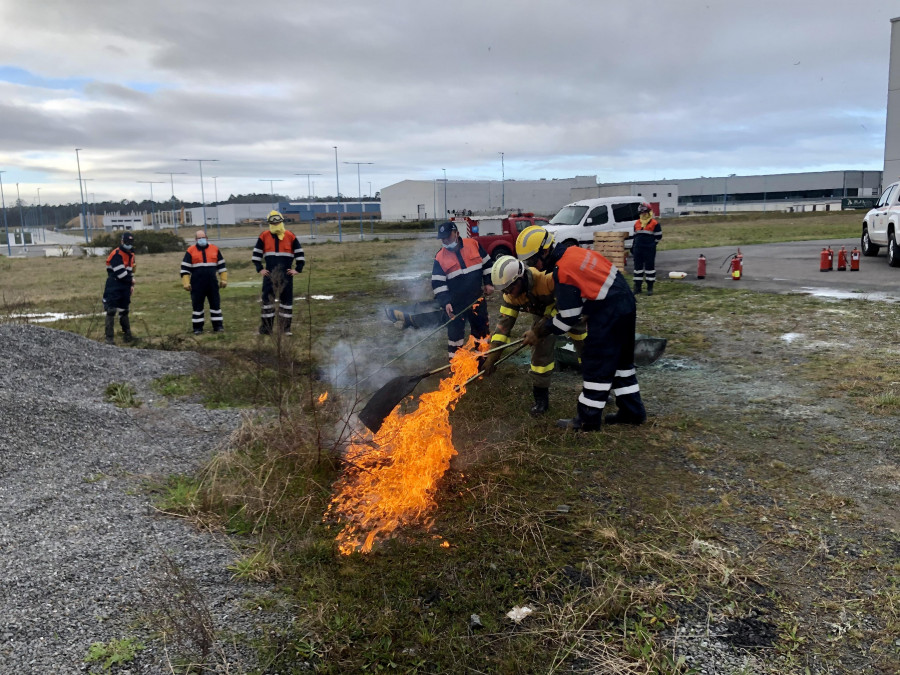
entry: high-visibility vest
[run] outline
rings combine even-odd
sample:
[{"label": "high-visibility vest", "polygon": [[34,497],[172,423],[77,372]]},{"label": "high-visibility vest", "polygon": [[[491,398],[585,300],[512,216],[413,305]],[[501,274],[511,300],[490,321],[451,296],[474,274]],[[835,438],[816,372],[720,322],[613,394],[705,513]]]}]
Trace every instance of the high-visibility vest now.
[{"label": "high-visibility vest", "polygon": [[446,275],[448,281],[453,278],[469,271],[474,267],[478,267],[479,271],[481,271],[483,261],[479,251],[479,246],[473,239],[460,239],[461,247],[460,253],[464,263],[464,267],[460,267],[459,258],[456,253],[443,247],[436,255],[436,260]]},{"label": "high-visibility vest", "polygon": [[608,259],[596,252],[576,246],[569,246],[557,263],[556,276],[559,283],[571,285],[578,288],[584,300],[601,300],[606,297],[616,278],[618,270]]},{"label": "high-visibility vest", "polygon": [[202,248],[195,244],[188,248],[181,265],[181,276],[191,275],[193,279],[201,279],[215,280],[218,273],[227,271],[219,250],[215,245],[209,244]]},{"label": "high-visibility vest", "polygon": [[304,253],[295,235],[291,232],[286,230],[282,240],[267,230],[261,233],[253,252],[251,259],[254,263],[261,263],[265,260],[265,268],[271,271],[276,268],[290,269],[295,261],[297,271],[302,271],[305,261]]}]

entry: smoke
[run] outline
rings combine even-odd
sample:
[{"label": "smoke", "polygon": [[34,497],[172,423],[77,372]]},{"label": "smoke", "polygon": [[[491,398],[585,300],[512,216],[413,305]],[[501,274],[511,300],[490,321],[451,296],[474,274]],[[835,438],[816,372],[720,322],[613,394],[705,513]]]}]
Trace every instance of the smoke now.
[{"label": "smoke", "polygon": [[[328,331],[342,336],[331,348],[327,359],[324,377],[332,388],[339,393],[344,406],[344,419],[350,418],[355,411],[362,407],[372,394],[394,377],[420,374],[444,364],[447,358],[446,341],[446,329],[438,327],[445,319],[422,328],[403,327],[388,316],[386,309],[396,309],[421,313],[439,309],[434,301],[431,286],[431,270],[433,262],[434,242],[429,239],[416,241],[392,271],[377,277],[395,287],[391,296],[368,313],[340,326],[330,326]],[[419,389],[427,391],[427,383],[423,382]]]}]

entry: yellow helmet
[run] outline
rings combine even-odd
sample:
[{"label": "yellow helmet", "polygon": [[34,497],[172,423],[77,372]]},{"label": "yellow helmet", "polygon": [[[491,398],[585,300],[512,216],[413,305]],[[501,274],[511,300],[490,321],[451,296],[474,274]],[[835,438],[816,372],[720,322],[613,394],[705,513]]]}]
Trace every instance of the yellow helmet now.
[{"label": "yellow helmet", "polygon": [[519,260],[526,262],[539,254],[549,250],[555,245],[555,239],[552,233],[540,226],[533,225],[524,229],[519,235],[516,242],[516,252]]},{"label": "yellow helmet", "polygon": [[502,256],[496,260],[491,270],[491,281],[493,286],[498,290],[504,290],[525,274],[525,265],[515,257],[507,255],[508,256]]},{"label": "yellow helmet", "polygon": [[284,219],[281,213],[276,210],[271,210],[267,218],[267,223],[276,224],[284,222]]}]

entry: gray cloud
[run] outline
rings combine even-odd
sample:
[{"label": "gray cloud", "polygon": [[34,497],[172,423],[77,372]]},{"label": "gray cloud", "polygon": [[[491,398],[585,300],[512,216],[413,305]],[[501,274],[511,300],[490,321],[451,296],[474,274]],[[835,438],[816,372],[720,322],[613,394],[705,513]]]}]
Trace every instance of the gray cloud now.
[{"label": "gray cloud", "polygon": [[[640,0],[626,4],[594,0],[419,3],[405,1],[317,3],[203,1],[138,3],[59,0],[30,3],[0,0],[0,21],[16,28],[0,48],[0,62],[50,78],[90,78],[91,84],[69,93],[9,85],[1,86],[0,164],[8,169],[41,167],[69,187],[72,147],[85,147],[84,164],[111,189],[136,190],[132,182],[155,170],[171,170],[181,156],[215,157],[221,174],[249,191],[260,177],[289,177],[300,170],[321,172],[316,193],[334,192],[334,145],[341,160],[376,162],[365,170],[375,189],[405,178],[435,178],[445,167],[452,178],[499,177],[499,151],[505,151],[507,178],[561,177],[588,173],[615,180],[824,168],[880,168],[882,157],[891,10],[886,3],[852,5],[835,0],[786,2],[737,0],[731,2]],[[290,194],[306,194],[305,181],[299,177]],[[46,161],[46,154],[59,153],[59,162]],[[41,152],[40,165],[28,157]]]}]

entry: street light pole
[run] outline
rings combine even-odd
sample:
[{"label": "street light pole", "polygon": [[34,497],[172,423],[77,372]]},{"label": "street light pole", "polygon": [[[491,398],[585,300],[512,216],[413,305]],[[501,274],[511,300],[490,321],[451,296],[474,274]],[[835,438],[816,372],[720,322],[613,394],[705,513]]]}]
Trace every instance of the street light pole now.
[{"label": "street light pole", "polygon": [[81,184],[82,182],[85,205],[85,210],[86,216],[91,222],[90,229],[92,230],[94,226],[94,218],[92,217],[90,196],[88,192],[86,182],[96,180],[94,179],[84,178],[80,180]]},{"label": "street light pole", "polygon": [[[207,222],[205,203],[205,195],[202,170],[202,164],[204,161],[209,162],[217,162],[217,159],[181,159],[181,161],[197,161],[199,166],[201,189],[201,201],[203,221],[202,229],[206,232]],[[217,223],[218,238],[221,240],[221,230]]]},{"label": "street light pole", "polygon": [[361,190],[360,173],[360,165],[371,165],[375,162],[346,162],[345,160],[345,164],[357,164],[358,182],[358,190],[360,210],[360,238],[363,239],[363,206]]},{"label": "street light pole", "polygon": [[340,199],[339,178],[338,155],[337,150],[337,146],[333,146],[335,154],[336,180],[337,199],[338,221],[339,239],[339,243],[342,242],[342,230],[341,207]]},{"label": "street light pole", "polygon": [[725,177],[724,182],[724,189],[725,191],[723,203],[723,215],[727,215],[727,198],[728,196],[727,181],[729,177],[734,177],[736,174],[733,173]]},{"label": "street light pole", "polygon": [[37,194],[39,213],[39,225],[40,229],[43,229],[42,206],[40,195],[41,188],[39,186],[37,189]]},{"label": "street light pole", "polygon": [[295,173],[294,175],[307,177],[308,185],[308,194],[309,212],[311,217],[310,224],[310,236],[315,237],[313,230],[313,224],[315,220],[315,214],[312,207],[312,190],[310,176],[319,176],[319,173]]},{"label": "street light pole", "polygon": [[137,181],[135,182],[149,184],[150,188],[151,204],[151,217],[150,222],[151,228],[153,225],[154,217],[155,213],[153,191],[153,184],[164,184],[164,181]]},{"label": "street light pole", "polygon": [[275,203],[274,192],[274,188],[273,186],[274,182],[283,182],[284,179],[258,179],[262,182],[270,182],[270,195],[273,201],[272,206],[273,206],[273,210],[277,210],[277,203]]},{"label": "street light pole", "polygon": [[308,198],[310,199],[312,198],[312,194],[310,176],[318,176],[322,174],[318,173],[296,173],[293,175],[300,176],[306,176],[308,181]]},{"label": "street light pole", "polygon": [[11,246],[9,236],[9,232],[6,208],[5,205],[5,198],[3,194],[2,181],[2,173],[6,172],[5,170],[0,172],[0,205],[2,205],[4,226],[5,228],[6,237],[8,252],[8,256],[11,256]]},{"label": "street light pole", "polygon": [[442,169],[444,178],[444,213],[442,216],[443,219],[447,219],[449,216],[449,211],[447,203],[447,184],[446,169]]},{"label": "street light pole", "polygon": [[216,214],[216,220],[217,226],[220,222],[218,210],[219,206],[218,202],[217,185],[217,180],[218,176],[213,176],[214,184],[214,195]]},{"label": "street light pole", "polygon": [[172,193],[170,200],[171,206],[172,224],[175,235],[177,233],[177,224],[175,212],[175,208],[174,175],[187,175],[186,172],[154,172],[161,175],[170,175],[170,185]]},{"label": "street light pole", "polygon": [[22,209],[22,205],[20,196],[19,191],[19,183],[16,183],[17,197],[17,202],[19,211],[20,219],[20,233],[22,238],[23,250],[27,255],[27,244],[25,239],[24,224],[24,219]]},{"label": "street light pole", "polygon": [[89,243],[87,224],[87,219],[85,210],[84,193],[80,165],[80,159],[79,154],[80,148],[75,148],[76,158],[78,168],[79,184],[81,196],[81,202],[82,220],[85,238],[85,243]]},{"label": "street light pole", "polygon": [[504,156],[504,152],[500,152],[501,160],[501,169],[502,173],[501,188],[501,212],[505,214],[505,171]]}]

